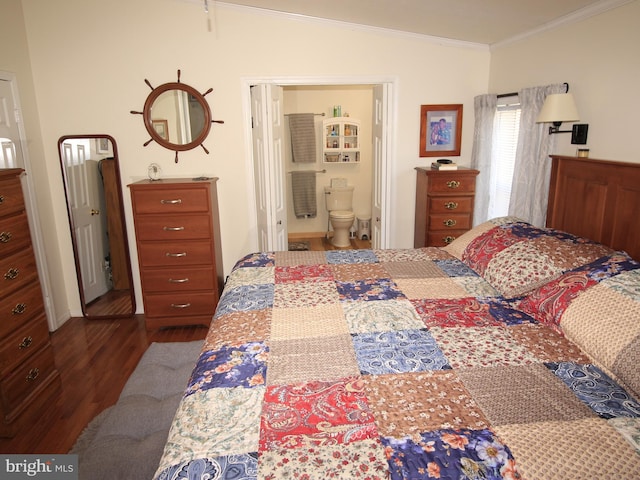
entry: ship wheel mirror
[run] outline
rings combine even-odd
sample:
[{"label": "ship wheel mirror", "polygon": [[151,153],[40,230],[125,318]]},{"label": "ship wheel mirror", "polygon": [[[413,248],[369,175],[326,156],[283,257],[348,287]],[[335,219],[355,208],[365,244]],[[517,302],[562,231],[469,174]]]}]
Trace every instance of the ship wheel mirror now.
[{"label": "ship wheel mirror", "polygon": [[224,121],[212,119],[211,110],[205,96],[211,92],[211,88],[202,94],[192,87],[180,82],[180,71],[179,69],[177,82],[166,83],[154,88],[146,78],[145,82],[152,90],[145,102],[143,111],[131,111],[132,114],[142,114],[145,127],[151,138],[143,144],[145,147],[154,141],[160,145],[175,152],[175,162],[178,163],[178,152],[190,150],[199,146],[208,154],[210,153],[204,145],[205,140],[210,132],[212,123],[224,124]]}]

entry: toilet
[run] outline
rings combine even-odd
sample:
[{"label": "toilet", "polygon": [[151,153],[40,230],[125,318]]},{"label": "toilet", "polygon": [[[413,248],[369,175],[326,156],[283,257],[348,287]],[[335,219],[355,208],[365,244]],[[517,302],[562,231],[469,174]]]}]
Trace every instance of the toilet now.
[{"label": "toilet", "polygon": [[325,199],[326,207],[329,213],[329,221],[334,232],[331,242],[335,247],[347,247],[351,246],[350,239],[350,229],[354,222],[355,218],[355,214],[352,210],[352,203],[354,187],[341,182],[333,182],[337,179],[332,179],[332,185],[324,187]]}]

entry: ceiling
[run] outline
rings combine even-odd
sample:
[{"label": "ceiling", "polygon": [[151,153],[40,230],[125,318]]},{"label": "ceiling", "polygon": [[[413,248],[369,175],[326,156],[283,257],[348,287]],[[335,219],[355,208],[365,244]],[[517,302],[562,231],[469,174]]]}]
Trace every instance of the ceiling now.
[{"label": "ceiling", "polygon": [[363,25],[468,42],[490,45],[526,35],[552,26],[603,12],[633,0],[223,0],[224,3],[241,5],[303,16],[334,20]]}]

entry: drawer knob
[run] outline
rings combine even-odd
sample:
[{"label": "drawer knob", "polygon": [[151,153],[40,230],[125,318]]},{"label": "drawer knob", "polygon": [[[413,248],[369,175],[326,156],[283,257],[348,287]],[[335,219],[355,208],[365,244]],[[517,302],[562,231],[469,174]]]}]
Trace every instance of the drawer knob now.
[{"label": "drawer knob", "polygon": [[7,280],[12,280],[16,278],[19,274],[19,269],[17,268],[11,268],[4,274],[4,278]]},{"label": "drawer knob", "polygon": [[4,203],[5,198],[4,197],[3,195],[0,195],[0,204]]},{"label": "drawer knob", "polygon": [[456,202],[451,201],[445,203],[445,208],[450,210],[457,209],[458,207],[458,203]]},{"label": "drawer knob", "polygon": [[178,279],[174,279],[170,278],[168,281],[168,282],[173,283],[185,283],[189,282],[189,278]]},{"label": "drawer knob", "polygon": [[3,243],[8,243],[12,237],[12,236],[11,232],[4,232],[4,231],[0,233],[0,242]]},{"label": "drawer knob", "polygon": [[447,187],[452,189],[459,188],[460,186],[460,182],[455,180],[451,180],[446,183]]},{"label": "drawer knob", "polygon": [[168,231],[181,231],[185,229],[185,227],[184,226],[176,227],[171,227],[165,226],[164,225],[163,230]]},{"label": "drawer knob", "polygon": [[181,204],[183,200],[179,199],[173,199],[169,200],[167,199],[163,199],[159,202],[162,204],[166,204],[170,205]]},{"label": "drawer knob", "polygon": [[453,219],[446,219],[448,220],[444,220],[443,223],[445,226],[450,227],[455,226],[457,222]]},{"label": "drawer knob", "polygon": [[26,377],[26,381],[28,382],[32,382],[33,381],[38,377],[40,372],[38,368],[32,368]]},{"label": "drawer knob", "polygon": [[19,303],[12,309],[12,313],[15,315],[19,315],[24,313],[26,310],[26,304],[24,303]]},{"label": "drawer knob", "polygon": [[190,307],[192,305],[189,303],[186,303],[182,304],[171,304],[172,309],[173,308],[182,309]]},{"label": "drawer knob", "polygon": [[447,236],[443,238],[444,243],[448,245],[456,239],[456,237],[452,236]]},{"label": "drawer knob", "polygon": [[182,252],[176,253],[166,252],[165,256],[166,255],[168,257],[183,257],[187,256],[187,254],[186,252]]},{"label": "drawer knob", "polygon": [[26,336],[18,346],[20,350],[23,350],[30,347],[33,341],[32,337],[30,336],[27,337]]}]

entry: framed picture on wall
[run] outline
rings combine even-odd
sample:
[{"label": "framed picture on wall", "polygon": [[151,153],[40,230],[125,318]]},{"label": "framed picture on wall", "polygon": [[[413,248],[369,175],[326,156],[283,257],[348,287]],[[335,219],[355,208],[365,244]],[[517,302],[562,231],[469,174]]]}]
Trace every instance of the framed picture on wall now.
[{"label": "framed picture on wall", "polygon": [[461,144],[462,116],[463,108],[463,104],[445,104],[441,105],[421,105],[420,132],[420,157],[445,156],[460,156]]},{"label": "framed picture on wall", "polygon": [[169,141],[168,126],[168,121],[164,119],[152,119],[152,125],[154,129],[163,140]]}]

